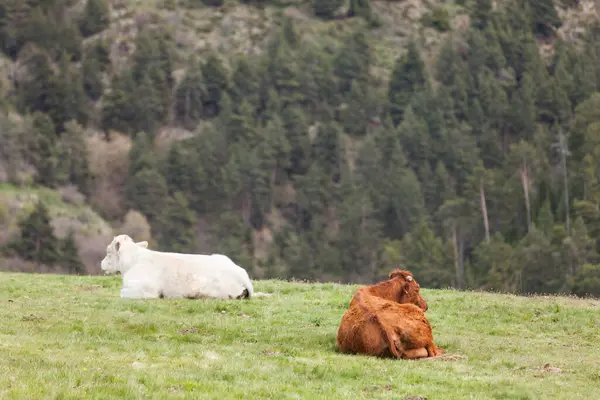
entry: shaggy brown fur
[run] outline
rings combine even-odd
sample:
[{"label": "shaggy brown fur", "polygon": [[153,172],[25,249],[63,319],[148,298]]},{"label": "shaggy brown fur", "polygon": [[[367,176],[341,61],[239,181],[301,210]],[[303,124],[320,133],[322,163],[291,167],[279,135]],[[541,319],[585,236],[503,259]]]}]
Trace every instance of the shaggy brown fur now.
[{"label": "shaggy brown fur", "polygon": [[430,324],[424,313],[427,309],[427,303],[420,294],[420,287],[409,271],[395,270],[390,273],[390,279],[371,286],[367,286],[359,289],[351,300],[349,308],[343,316],[338,330],[337,345],[342,352],[351,353],[358,353],[382,357],[392,357],[406,359],[413,359],[433,357],[443,354],[443,350],[435,345]]}]

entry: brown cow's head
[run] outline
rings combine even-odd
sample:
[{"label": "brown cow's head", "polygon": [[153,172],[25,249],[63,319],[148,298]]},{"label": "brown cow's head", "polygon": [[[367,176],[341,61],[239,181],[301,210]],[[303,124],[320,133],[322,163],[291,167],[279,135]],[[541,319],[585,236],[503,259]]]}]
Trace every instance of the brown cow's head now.
[{"label": "brown cow's head", "polygon": [[399,303],[410,303],[418,306],[425,312],[428,308],[427,303],[420,293],[420,287],[410,271],[397,269],[389,273],[389,279],[395,281],[397,280],[400,284],[400,288],[398,300]]}]

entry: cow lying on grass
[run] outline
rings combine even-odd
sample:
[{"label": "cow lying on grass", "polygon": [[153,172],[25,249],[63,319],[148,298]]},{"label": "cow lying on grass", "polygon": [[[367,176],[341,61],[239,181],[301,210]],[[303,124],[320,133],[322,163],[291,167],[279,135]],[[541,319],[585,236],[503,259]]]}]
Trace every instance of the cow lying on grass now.
[{"label": "cow lying on grass", "polygon": [[136,243],[127,235],[118,235],[107,247],[107,253],[101,264],[101,269],[108,274],[120,272],[123,278],[123,286],[121,292],[121,298],[185,298],[196,299],[203,298],[238,299],[269,295],[262,293],[254,293],[253,286],[245,269],[237,265],[228,256],[217,254],[208,255],[171,253],[150,250],[146,241]]},{"label": "cow lying on grass", "polygon": [[339,350],[346,353],[356,353],[382,357],[394,357],[398,359],[420,359],[442,355],[444,351],[436,346],[433,339],[431,326],[424,314],[427,309],[427,303],[420,293],[420,287],[409,271],[395,270],[390,275],[390,279],[380,283],[358,289],[351,301],[348,310],[344,313],[339,327],[336,341]]}]

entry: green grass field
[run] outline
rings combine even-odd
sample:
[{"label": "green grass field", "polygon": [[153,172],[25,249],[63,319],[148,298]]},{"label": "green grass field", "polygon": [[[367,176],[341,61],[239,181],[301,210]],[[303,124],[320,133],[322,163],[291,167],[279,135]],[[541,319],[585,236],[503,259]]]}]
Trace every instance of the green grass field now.
[{"label": "green grass field", "polygon": [[243,301],[193,300],[125,300],[119,298],[121,278],[11,274],[0,274],[0,399],[160,399],[173,398],[208,399],[367,399],[378,398],[403,399],[418,396],[429,399],[600,399],[600,301],[557,297],[525,297],[444,290],[422,290],[430,308],[427,314],[432,324],[436,343],[450,353],[462,356],[452,360],[405,361],[339,354],[334,347],[338,324],[356,286],[259,281],[255,283],[256,290],[274,292],[274,296]]}]

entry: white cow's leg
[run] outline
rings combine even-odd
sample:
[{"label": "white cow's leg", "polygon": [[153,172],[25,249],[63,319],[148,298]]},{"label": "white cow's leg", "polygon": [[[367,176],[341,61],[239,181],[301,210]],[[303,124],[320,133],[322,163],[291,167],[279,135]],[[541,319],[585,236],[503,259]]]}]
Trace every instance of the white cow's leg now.
[{"label": "white cow's leg", "polygon": [[123,287],[121,290],[121,297],[124,298],[138,299],[143,298],[157,298],[162,297],[159,290],[153,289],[148,287],[144,285],[128,285]]}]

